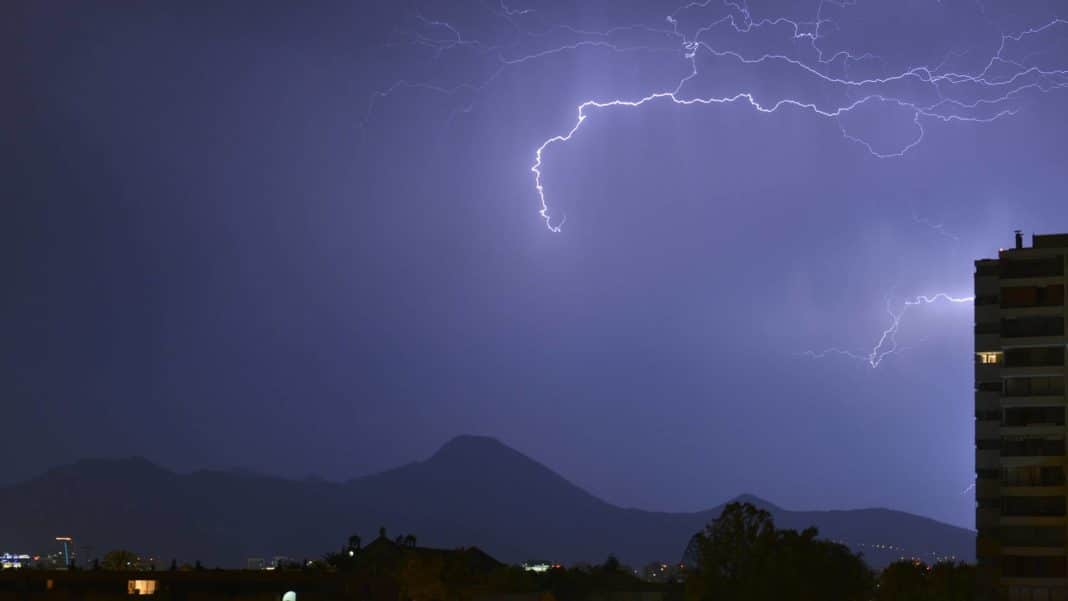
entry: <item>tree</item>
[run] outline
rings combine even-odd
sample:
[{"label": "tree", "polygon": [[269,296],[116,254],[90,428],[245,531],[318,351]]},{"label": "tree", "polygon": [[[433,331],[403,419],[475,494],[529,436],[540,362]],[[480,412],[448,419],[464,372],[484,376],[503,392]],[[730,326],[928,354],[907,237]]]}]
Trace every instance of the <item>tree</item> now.
[{"label": "tree", "polygon": [[120,549],[118,550],[113,550],[105,554],[102,563],[102,568],[109,570],[128,570],[135,569],[139,561],[138,555],[130,551]]},{"label": "tree", "polygon": [[879,577],[878,596],[878,601],[923,601],[927,599],[927,572],[931,569],[922,562],[913,560],[901,560],[892,563],[883,569]]},{"label": "tree", "polygon": [[919,560],[901,560],[893,563],[886,567],[879,576],[878,601],[969,601],[975,598],[975,568],[971,565],[947,561],[928,566]]},{"label": "tree", "polygon": [[694,537],[691,545],[697,557],[697,568],[687,579],[687,595],[691,600],[728,599],[734,601],[762,601],[768,599],[783,601],[860,601],[868,598],[872,589],[872,574],[862,560],[843,545],[818,539],[818,532],[814,527],[798,532],[794,530],[776,530],[771,514],[748,503],[730,503],[720,516]]},{"label": "tree", "polygon": [[699,553],[698,565],[700,570],[700,579],[693,579],[689,588],[701,598],[711,597],[715,598],[742,599],[750,598],[762,584],[760,569],[767,558],[774,543],[775,534],[774,523],[769,513],[750,504],[731,503],[727,505],[719,517],[696,536]]},{"label": "tree", "polygon": [[969,601],[975,598],[976,579],[975,566],[960,562],[944,561],[935,564],[931,569],[928,575],[928,579],[933,597],[941,601]]},{"label": "tree", "polygon": [[323,557],[323,561],[328,565],[340,571],[351,571],[355,567],[357,559],[360,553],[362,539],[358,534],[353,534],[348,537],[346,545],[343,546],[340,552],[334,553],[335,552],[328,553]]}]

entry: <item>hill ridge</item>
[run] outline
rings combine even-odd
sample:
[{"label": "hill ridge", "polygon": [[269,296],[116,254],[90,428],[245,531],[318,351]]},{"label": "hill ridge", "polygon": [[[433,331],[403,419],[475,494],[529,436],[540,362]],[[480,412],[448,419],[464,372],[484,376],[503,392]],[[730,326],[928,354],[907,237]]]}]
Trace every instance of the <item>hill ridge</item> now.
[{"label": "hill ridge", "polygon": [[[298,480],[223,470],[202,470],[182,475],[140,458],[77,462],[49,470],[37,478],[0,489],[0,503],[9,509],[0,518],[6,544],[21,552],[47,552],[59,531],[97,549],[127,548],[161,557],[204,560],[208,565],[242,565],[247,556],[317,557],[341,544],[352,533],[371,536],[382,526],[397,534],[416,533],[421,544],[440,547],[477,546],[503,561],[516,562],[535,557],[550,557],[560,562],[601,561],[612,552],[630,564],[679,560],[690,537],[718,515],[725,503],[706,511],[683,513],[657,512],[621,507],[596,496],[532,458],[491,437],[465,435],[452,438],[427,459],[343,482]],[[749,493],[731,499],[751,502],[771,512],[778,526],[799,529],[815,524],[824,538],[847,541],[877,566],[905,553],[932,559],[939,554],[972,558],[975,532],[892,509],[791,511]]]}]

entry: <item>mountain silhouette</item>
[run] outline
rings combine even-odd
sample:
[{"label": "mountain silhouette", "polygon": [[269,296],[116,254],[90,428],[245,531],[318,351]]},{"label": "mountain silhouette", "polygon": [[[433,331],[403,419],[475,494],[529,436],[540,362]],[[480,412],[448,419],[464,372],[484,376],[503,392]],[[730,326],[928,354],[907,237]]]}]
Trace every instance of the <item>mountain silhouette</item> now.
[{"label": "mountain silhouette", "polygon": [[[596,497],[536,461],[490,437],[460,436],[448,442],[427,460],[339,483],[316,479],[290,480],[234,470],[205,470],[180,475],[141,458],[83,461],[50,470],[39,477],[0,489],[0,539],[10,551],[42,553],[55,547],[55,536],[73,535],[77,547],[92,546],[97,556],[117,547],[157,557],[162,568],[173,557],[183,561],[201,560],[206,566],[242,566],[246,557],[316,558],[339,548],[353,532],[370,541],[383,526],[389,535],[415,534],[420,545],[449,548],[475,545],[504,562],[546,558],[566,563],[602,561],[610,552],[636,567],[653,560],[678,562],[691,536],[720,514],[722,506],[694,513],[655,512],[618,507]],[[888,508],[835,511],[789,511],[750,494],[735,498],[771,512],[780,528],[818,527],[822,537],[847,543],[876,568],[904,555],[931,560],[938,556],[974,557],[974,532]]]}]

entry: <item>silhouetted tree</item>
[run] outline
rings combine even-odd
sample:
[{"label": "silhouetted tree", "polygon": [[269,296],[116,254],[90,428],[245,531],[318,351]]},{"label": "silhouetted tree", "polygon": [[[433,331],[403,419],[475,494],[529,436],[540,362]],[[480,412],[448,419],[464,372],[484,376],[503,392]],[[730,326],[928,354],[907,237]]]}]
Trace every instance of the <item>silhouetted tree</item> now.
[{"label": "silhouetted tree", "polygon": [[323,557],[323,561],[328,565],[340,571],[351,571],[355,566],[356,562],[361,550],[361,537],[355,534],[348,536],[346,545],[344,545],[339,553],[328,553]]},{"label": "silhouetted tree", "polygon": [[170,571],[177,571],[178,567],[176,560],[177,559],[172,559],[172,561],[170,565]]},{"label": "silhouetted tree", "polygon": [[928,566],[919,561],[909,560],[901,560],[892,563],[882,570],[878,581],[879,585],[877,598],[881,601],[909,601],[926,599],[927,579]]},{"label": "silhouetted tree", "polygon": [[942,562],[929,566],[919,560],[901,560],[888,565],[880,574],[877,601],[969,601],[975,598],[975,567],[964,563]]},{"label": "silhouetted tree", "polygon": [[204,569],[202,564],[200,560],[196,560],[194,566],[194,570],[199,571],[203,571]]},{"label": "silhouetted tree", "polygon": [[934,598],[940,601],[970,601],[975,598],[976,579],[975,566],[968,564],[949,561],[945,561],[934,564],[928,575],[928,579]]},{"label": "silhouetted tree", "polygon": [[109,570],[126,570],[133,569],[139,561],[138,556],[131,551],[119,549],[110,551],[104,555],[102,564],[103,568]]},{"label": "silhouetted tree", "polygon": [[860,557],[843,545],[817,539],[817,529],[810,528],[800,532],[792,530],[776,530],[771,514],[748,503],[730,503],[720,516],[694,537],[697,551],[697,569],[687,577],[687,596],[691,599],[728,599],[732,601],[761,601],[767,599],[782,601],[862,601],[868,598],[872,589],[872,574]]},{"label": "silhouetted tree", "polygon": [[383,526],[379,528],[379,533],[378,538],[381,539],[386,539],[387,537],[386,528]]}]

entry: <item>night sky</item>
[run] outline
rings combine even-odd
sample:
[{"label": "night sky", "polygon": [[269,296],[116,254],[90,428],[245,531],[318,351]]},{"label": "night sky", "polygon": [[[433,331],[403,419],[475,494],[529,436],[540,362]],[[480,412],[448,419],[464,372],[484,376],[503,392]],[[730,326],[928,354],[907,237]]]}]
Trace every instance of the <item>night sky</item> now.
[{"label": "night sky", "polygon": [[[1,223],[0,392],[3,397],[0,482],[14,481],[83,457],[141,455],[178,471],[229,466],[294,477],[348,478],[424,458],[458,433],[493,435],[613,503],[657,510],[701,510],[747,491],[789,508],[891,507],[973,526],[972,306],[943,299],[902,309],[919,295],[971,296],[973,261],[1012,244],[1012,232],[1068,232],[1067,28],[1052,3],[936,0],[766,3],[621,1],[473,0],[462,2],[5,2],[0,8]],[[638,101],[640,106],[586,107],[581,128],[541,153],[547,221],[531,170],[538,147],[573,130],[583,102]],[[894,316],[902,315],[894,340],[867,359]]]}]

